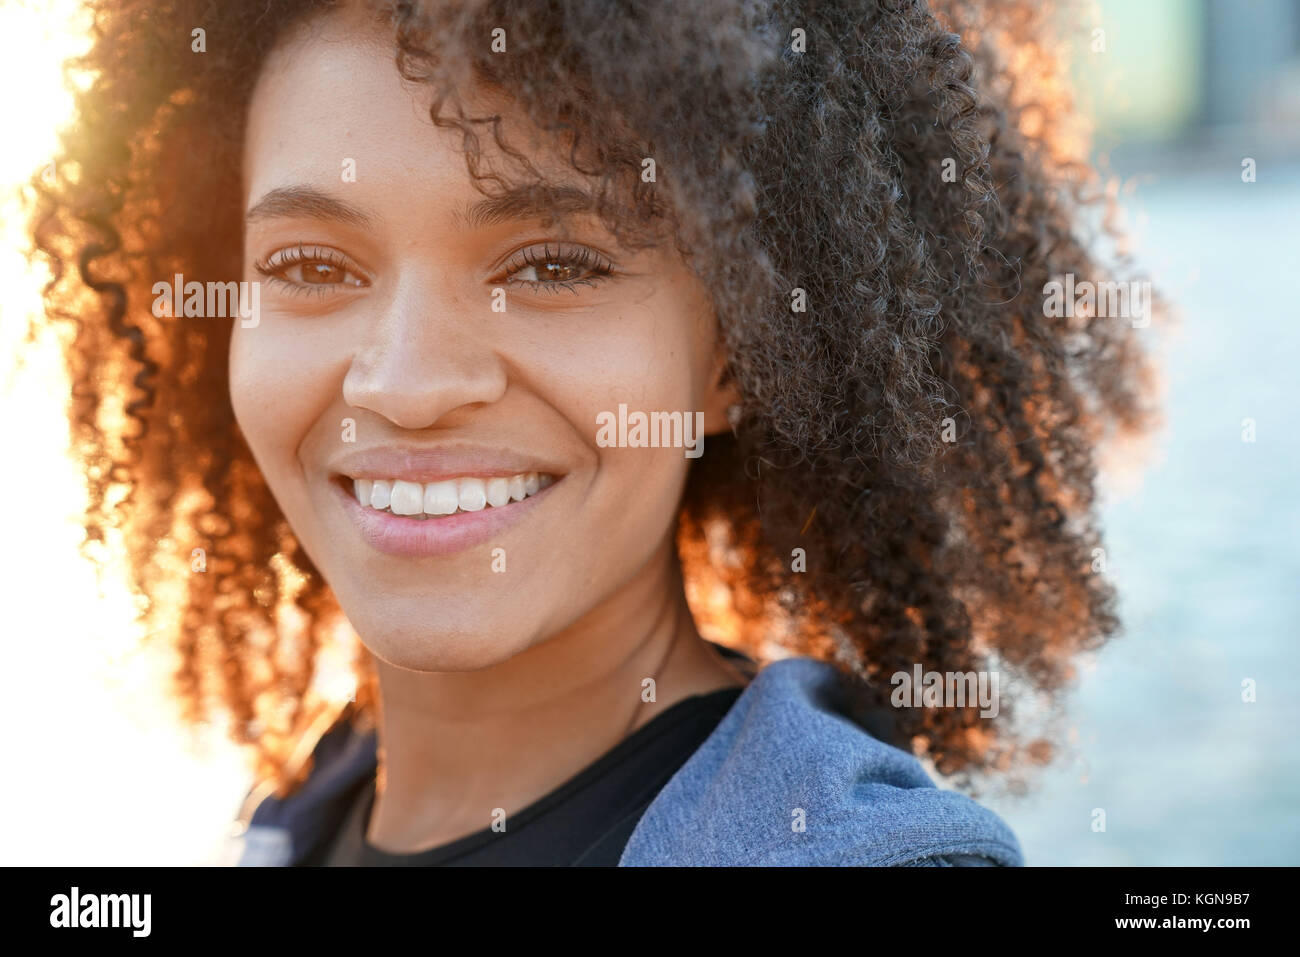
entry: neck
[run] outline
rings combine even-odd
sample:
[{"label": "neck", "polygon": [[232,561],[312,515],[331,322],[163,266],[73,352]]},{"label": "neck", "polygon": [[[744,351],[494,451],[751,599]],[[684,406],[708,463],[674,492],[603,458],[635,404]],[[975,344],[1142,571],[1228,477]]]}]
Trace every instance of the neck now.
[{"label": "neck", "polygon": [[[498,665],[471,672],[422,673],[397,668],[376,659],[381,701],[378,725],[379,777],[367,838],[374,845],[397,854],[432,847],[490,826],[494,809],[518,812],[578,773],[664,709],[687,697],[743,683],[741,678],[698,635],[687,604],[674,549],[667,540],[643,572],[577,622]],[[645,701],[645,679],[654,679],[654,701]]]}]

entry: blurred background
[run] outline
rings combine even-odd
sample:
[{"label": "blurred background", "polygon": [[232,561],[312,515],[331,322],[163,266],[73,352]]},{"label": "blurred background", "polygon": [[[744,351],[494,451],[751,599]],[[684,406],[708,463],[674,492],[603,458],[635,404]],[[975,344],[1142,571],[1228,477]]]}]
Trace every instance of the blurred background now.
[{"label": "blurred background", "polygon": [[[1300,723],[1300,699],[1291,683],[1300,667],[1300,427],[1300,302],[1289,290],[1300,266],[1300,0],[1108,0],[1087,8],[1086,26],[1068,33],[1079,100],[1094,123],[1094,157],[1116,184],[1134,260],[1178,310],[1174,326],[1143,330],[1163,369],[1165,422],[1136,485],[1121,461],[1105,477],[1106,569],[1121,590],[1126,633],[1085,664],[1067,703],[1068,733],[1061,758],[1026,794],[981,794],[1018,833],[1030,865],[1300,864],[1300,769],[1292,733]],[[0,0],[0,130],[0,352],[23,361],[0,368],[0,408],[8,467],[0,471],[0,604],[9,622],[0,713],[7,787],[0,789],[0,864],[97,865],[229,863],[231,823],[249,783],[242,761],[214,727],[194,735],[180,731],[162,695],[166,667],[136,646],[129,600],[111,571],[101,579],[77,555],[80,478],[66,460],[65,381],[52,340],[23,341],[44,275],[27,263],[18,187],[47,163],[71,106],[59,64],[85,46],[86,24],[75,1]],[[1243,701],[1243,683],[1252,683],[1255,701]]]}]

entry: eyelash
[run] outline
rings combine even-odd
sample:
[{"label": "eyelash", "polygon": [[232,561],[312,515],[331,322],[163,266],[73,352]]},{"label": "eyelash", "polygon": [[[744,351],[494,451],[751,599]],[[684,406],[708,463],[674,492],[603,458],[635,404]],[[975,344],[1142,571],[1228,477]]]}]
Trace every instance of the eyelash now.
[{"label": "eyelash", "polygon": [[[613,275],[613,264],[587,247],[558,244],[553,249],[550,243],[544,243],[540,250],[535,246],[519,251],[498,273],[503,283],[525,285],[534,290],[544,289],[555,294],[565,289],[576,293],[578,286],[592,287]],[[548,264],[584,269],[588,274],[577,279],[547,282],[539,280],[510,280],[509,276],[530,267],[539,268]]]},{"label": "eyelash", "polygon": [[330,294],[331,288],[343,284],[335,283],[308,284],[286,279],[278,274],[296,265],[314,263],[321,263],[335,267],[362,280],[363,285],[369,285],[369,281],[358,274],[356,267],[340,253],[327,247],[315,246],[305,246],[301,243],[295,247],[288,247],[275,252],[265,260],[254,262],[254,269],[265,277],[267,281],[284,287],[291,293],[322,296]]},{"label": "eyelash", "polygon": [[[549,242],[539,249],[535,246],[519,251],[499,272],[500,282],[514,285],[523,284],[534,290],[544,289],[555,294],[565,289],[576,293],[579,286],[593,287],[614,274],[613,263],[586,247],[557,244],[553,250]],[[308,284],[286,279],[278,275],[297,264],[324,263],[356,276],[367,286],[369,281],[358,275],[355,267],[346,257],[329,247],[299,245],[279,250],[262,261],[255,261],[254,269],[272,283],[279,284],[294,293],[321,296],[328,295],[338,283]],[[539,268],[549,264],[584,269],[588,274],[577,279],[547,282],[539,280],[513,280],[508,277],[530,267]]]}]

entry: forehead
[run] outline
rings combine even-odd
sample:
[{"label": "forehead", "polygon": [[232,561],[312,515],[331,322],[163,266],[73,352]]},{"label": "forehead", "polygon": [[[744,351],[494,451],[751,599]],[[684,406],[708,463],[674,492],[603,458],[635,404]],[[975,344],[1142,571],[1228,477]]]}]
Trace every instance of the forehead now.
[{"label": "forehead", "polygon": [[[474,195],[463,153],[463,135],[458,128],[437,128],[429,116],[434,92],[428,87],[402,80],[397,71],[392,32],[366,10],[353,6],[308,20],[289,31],[270,55],[254,87],[244,138],[244,203],[273,190],[305,184],[344,188],[374,201],[382,191],[397,199]],[[511,147],[520,150],[551,184],[581,186],[581,177],[562,160],[563,145],[537,128],[504,92],[480,85],[461,93],[467,115],[501,116],[501,133]],[[479,124],[481,167],[510,173],[512,167],[495,143],[489,124]],[[343,175],[350,166],[353,179]]]}]

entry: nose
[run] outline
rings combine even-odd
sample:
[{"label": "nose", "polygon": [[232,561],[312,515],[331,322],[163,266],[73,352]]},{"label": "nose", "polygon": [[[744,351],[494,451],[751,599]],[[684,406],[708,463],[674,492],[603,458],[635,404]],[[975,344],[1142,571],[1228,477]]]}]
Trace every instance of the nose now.
[{"label": "nose", "polygon": [[379,414],[403,429],[428,429],[454,410],[495,402],[503,396],[508,385],[504,361],[495,353],[481,327],[491,314],[486,296],[482,304],[482,317],[473,306],[451,297],[410,288],[398,291],[377,321],[372,321],[353,355],[343,382],[343,398],[348,405]]}]

